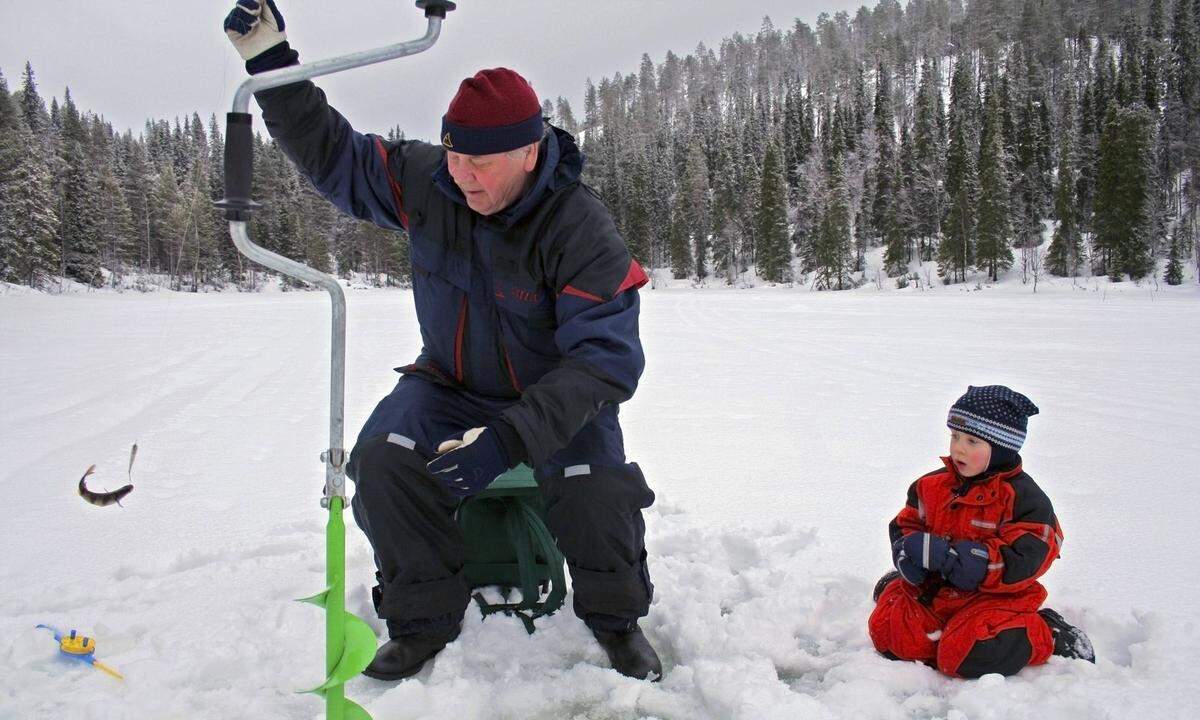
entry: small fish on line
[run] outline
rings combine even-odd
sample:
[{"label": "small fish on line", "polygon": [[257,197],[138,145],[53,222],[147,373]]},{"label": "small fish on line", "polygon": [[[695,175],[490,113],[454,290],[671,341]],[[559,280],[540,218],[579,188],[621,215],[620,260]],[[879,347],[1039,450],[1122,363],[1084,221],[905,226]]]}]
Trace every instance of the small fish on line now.
[{"label": "small fish on line", "polygon": [[[111,492],[93,492],[86,486],[86,479],[96,471],[94,463],[85,472],[78,483],[78,494],[86,501],[91,504],[102,507],[116,503],[117,504],[133,490],[133,484],[128,484]],[[136,442],[132,445],[129,463],[128,474],[131,480],[131,470],[137,451],[137,446]]]},{"label": "small fish on line", "polygon": [[78,494],[89,503],[98,506],[107,506],[115,503],[120,505],[120,500],[133,491],[133,484],[128,484],[112,492],[93,492],[87,488],[86,479],[95,471],[95,465],[91,465],[80,479],[78,487]]}]

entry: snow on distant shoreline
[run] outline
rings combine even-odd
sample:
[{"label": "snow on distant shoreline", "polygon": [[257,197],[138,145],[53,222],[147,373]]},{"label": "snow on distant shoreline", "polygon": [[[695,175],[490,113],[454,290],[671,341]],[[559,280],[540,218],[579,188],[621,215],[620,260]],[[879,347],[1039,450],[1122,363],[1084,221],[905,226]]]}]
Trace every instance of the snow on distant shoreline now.
[{"label": "snow on distant shoreline", "polygon": [[[1161,281],[1166,261],[1158,260],[1153,274],[1139,280],[1114,281],[1107,276],[1080,275],[1073,277],[1056,277],[1043,270],[1035,278],[1033,273],[1022,273],[1019,257],[1012,268],[1001,272],[999,281],[992,281],[982,272],[969,273],[965,282],[944,284],[939,276],[936,261],[914,262],[905,278],[888,277],[882,270],[884,248],[874,248],[865,257],[865,270],[858,274],[858,287],[833,292],[868,293],[872,292],[895,293],[1000,291],[1009,293],[1054,294],[1062,292],[1092,292],[1100,295],[1137,293],[1200,294],[1194,262],[1185,263],[1182,285],[1171,286]],[[0,297],[33,293],[59,294],[193,292],[190,288],[172,289],[172,280],[169,276],[132,274],[124,277],[118,285],[97,288],[65,278],[53,278],[37,289],[0,281]],[[648,289],[747,290],[809,291],[813,288],[804,276],[787,283],[770,283],[759,278],[753,267],[730,282],[714,276],[698,281],[692,278],[676,279],[669,268],[648,269],[651,280]],[[281,277],[257,270],[252,277],[253,288],[248,290],[231,284],[219,289],[205,286],[195,289],[198,293],[229,292],[275,293],[284,291]],[[382,279],[356,273],[339,281],[347,288],[362,290],[379,289]],[[408,292],[407,288],[393,287],[398,290]]]}]

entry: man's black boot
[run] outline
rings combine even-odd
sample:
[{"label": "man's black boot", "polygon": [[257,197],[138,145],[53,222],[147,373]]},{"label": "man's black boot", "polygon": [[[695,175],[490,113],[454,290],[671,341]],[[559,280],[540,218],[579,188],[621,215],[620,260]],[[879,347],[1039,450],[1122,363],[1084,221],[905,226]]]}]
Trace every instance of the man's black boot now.
[{"label": "man's black boot", "polygon": [[458,636],[459,632],[457,627],[450,636],[444,633],[433,635],[423,634],[401,635],[393,638],[379,647],[373,660],[363,671],[364,675],[379,680],[392,681],[411,677],[421,670],[425,663],[433,657]]},{"label": "man's black boot", "polygon": [[661,680],[663,673],[660,659],[640,628],[635,623],[630,630],[612,631],[592,629],[593,634],[606,653],[614,669],[622,675],[638,679],[650,679],[655,682]]},{"label": "man's black boot", "polygon": [[1048,625],[1054,638],[1054,647],[1053,654],[1067,658],[1081,659],[1095,664],[1095,654],[1091,641],[1083,630],[1067,623],[1063,617],[1054,610],[1047,608],[1043,608],[1037,612]]}]

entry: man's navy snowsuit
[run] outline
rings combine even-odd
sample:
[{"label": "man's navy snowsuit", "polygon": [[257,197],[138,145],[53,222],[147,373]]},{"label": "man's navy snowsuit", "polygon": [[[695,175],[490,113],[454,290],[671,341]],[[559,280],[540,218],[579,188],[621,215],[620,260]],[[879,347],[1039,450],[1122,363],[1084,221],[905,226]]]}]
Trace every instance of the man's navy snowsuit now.
[{"label": "man's navy snowsuit", "polygon": [[355,132],[312,83],[304,82],[256,94],[270,133],[319,191],[345,213],[410,234],[415,304],[424,344],[420,355],[367,420],[352,452],[347,471],[356,482],[352,512],[374,548],[378,570],[377,609],[392,634],[440,632],[460,620],[470,597],[463,573],[463,539],[454,518],[458,503],[425,468],[439,442],[459,432],[497,421],[510,456],[515,445],[534,468],[547,508],[548,524],[567,560],[573,582],[575,612],[593,628],[618,630],[647,614],[653,589],[646,565],[642,511],[655,499],[636,464],[626,463],[617,405],[632,395],[645,363],[638,332],[638,288],[647,281],[643,270],[630,257],[604,205],[579,181],[583,158],[570,134],[553,127],[544,139],[532,189],[512,206],[486,218],[472,211],[448,173],[444,148],[417,141],[388,142]]}]

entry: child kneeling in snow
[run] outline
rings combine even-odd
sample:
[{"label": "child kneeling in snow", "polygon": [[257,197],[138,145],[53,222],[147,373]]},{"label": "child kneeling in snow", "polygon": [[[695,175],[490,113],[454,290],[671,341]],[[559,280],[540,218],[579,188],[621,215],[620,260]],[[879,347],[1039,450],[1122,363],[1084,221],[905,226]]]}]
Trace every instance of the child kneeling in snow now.
[{"label": "child kneeling in snow", "polygon": [[909,487],[907,503],[889,526],[895,571],[883,576],[875,588],[876,607],[869,618],[869,633],[876,649],[890,659],[923,661],[948,675],[972,678],[993,672],[1011,676],[1026,666],[1042,664],[1053,654],[1095,662],[1089,638],[1050,608],[1039,609],[1048,593],[1037,580],[1058,556],[1063,537],[1050,500],[1023,469],[1019,451],[1026,437],[1027,419],[1039,410],[1027,397],[1004,386],[969,387],[949,411],[950,455],[942,458],[945,467],[922,476]]}]

